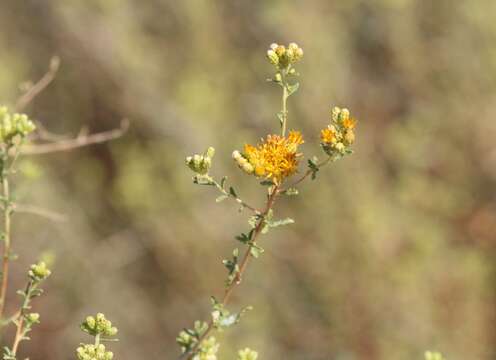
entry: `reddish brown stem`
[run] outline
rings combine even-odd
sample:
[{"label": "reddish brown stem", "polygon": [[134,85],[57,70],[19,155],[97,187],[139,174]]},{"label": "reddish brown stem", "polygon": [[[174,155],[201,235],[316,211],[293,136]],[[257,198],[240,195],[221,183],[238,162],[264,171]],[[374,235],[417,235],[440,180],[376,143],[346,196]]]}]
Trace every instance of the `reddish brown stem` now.
[{"label": "reddish brown stem", "polygon": [[[243,256],[239,266],[239,270],[237,273],[235,278],[225,290],[221,303],[224,307],[227,305],[234,290],[241,282],[242,277],[245,272],[251,257],[251,249],[263,229],[265,220],[267,215],[272,208],[279,192],[277,185],[269,195],[266,207],[254,230],[251,242],[248,247]],[[202,334],[193,348],[183,354],[180,358],[190,360],[197,352],[202,342],[210,333],[214,328],[213,320],[209,319],[207,330]]]}]

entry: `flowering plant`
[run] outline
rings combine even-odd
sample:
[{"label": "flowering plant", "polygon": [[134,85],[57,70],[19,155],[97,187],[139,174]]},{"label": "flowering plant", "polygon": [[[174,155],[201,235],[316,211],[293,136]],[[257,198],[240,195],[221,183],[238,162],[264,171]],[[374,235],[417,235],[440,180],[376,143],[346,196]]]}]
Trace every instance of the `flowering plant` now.
[{"label": "flowering plant", "polygon": [[[222,194],[217,198],[217,202],[230,198],[251,212],[248,222],[250,229],[235,237],[245,248],[242,254],[237,246],[232,253],[232,257],[222,260],[227,272],[224,291],[220,299],[212,297],[212,308],[209,321],[196,321],[193,327],[182,330],[177,338],[182,354],[180,358],[198,360],[215,360],[219,345],[212,333],[229,327],[239,322],[241,318],[252,307],[248,306],[237,313],[231,313],[227,308],[232,293],[241,282],[250,261],[259,257],[264,251],[259,242],[260,235],[266,233],[272,228],[290,224],[294,222],[291,218],[275,219],[274,207],[278,197],[299,194],[296,186],[309,177],[313,180],[322,167],[347,155],[352,153],[351,147],[355,139],[354,129],[357,121],[352,118],[348,109],[332,107],[329,124],[320,133],[320,144],[325,158],[320,162],[316,156],[307,159],[307,170],[300,174],[299,166],[305,156],[299,149],[304,142],[302,132],[295,130],[288,131],[288,112],[287,99],[299,89],[299,83],[295,81],[298,76],[295,66],[303,57],[303,50],[294,42],[287,46],[272,44],[267,52],[267,58],[274,67],[274,76],[268,80],[282,88],[282,109],[276,114],[280,124],[280,133],[268,135],[255,145],[245,144],[242,152],[238,150],[233,151],[232,157],[239,168],[245,173],[258,179],[263,187],[266,198],[265,206],[260,210],[240,198],[233,186],[226,188],[227,176],[218,181],[210,173],[215,150],[211,147],[204,153],[186,157],[186,164],[195,173],[192,180],[195,184],[212,186]],[[247,348],[238,352],[238,360],[256,360],[259,353]]]}]

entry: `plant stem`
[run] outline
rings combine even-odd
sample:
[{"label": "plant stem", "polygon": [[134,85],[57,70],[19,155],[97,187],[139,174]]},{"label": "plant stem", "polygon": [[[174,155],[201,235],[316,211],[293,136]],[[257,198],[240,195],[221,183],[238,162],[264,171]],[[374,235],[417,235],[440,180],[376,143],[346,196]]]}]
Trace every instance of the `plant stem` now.
[{"label": "plant stem", "polygon": [[4,205],[3,209],[4,225],[3,239],[4,243],[2,255],[2,273],[0,291],[0,319],[2,319],[5,307],[5,303],[8,284],[9,266],[11,239],[11,206],[9,186],[7,165],[8,157],[8,149],[6,149],[2,161],[1,177],[2,185],[2,194]]},{"label": "plant stem", "polygon": [[217,181],[212,178],[210,178],[216,188],[224,195],[231,198],[241,205],[244,208],[246,208],[252,211],[256,214],[260,214],[260,211],[256,208],[250,205],[243,201],[243,200],[232,193],[225,190]]},{"label": "plant stem", "polygon": [[[311,175],[313,171],[310,169],[309,169],[298,179],[292,183],[289,187],[285,189],[281,189],[280,192],[284,192],[285,191],[289,188],[291,188],[299,184],[303,181],[310,175]],[[317,168],[319,169],[324,166],[328,164],[333,158],[330,156],[329,155],[326,159],[321,162],[317,164]]]},{"label": "plant stem", "polygon": [[16,332],[12,348],[12,354],[15,356],[17,352],[19,345],[22,340],[24,336],[23,332],[24,332],[23,324],[24,320],[24,318],[21,314],[21,316],[18,323]]},{"label": "plant stem", "polygon": [[283,88],[282,103],[282,108],[281,113],[282,117],[281,128],[281,136],[285,137],[286,130],[287,116],[288,118],[287,104],[288,92],[287,83],[286,83],[284,71],[280,73],[282,77],[281,83]]},{"label": "plant stem", "polygon": [[[268,197],[266,207],[262,215],[255,228],[251,242],[244,254],[240,263],[239,270],[235,278],[225,290],[221,303],[224,307],[227,305],[234,290],[241,282],[242,277],[245,272],[251,257],[251,248],[255,245],[253,245],[263,229],[265,218],[274,205],[275,200],[279,192],[276,185]],[[200,337],[194,347],[180,356],[180,359],[185,359],[190,360],[196,353],[202,342],[214,328],[213,320],[210,319],[206,330]]]},{"label": "plant stem", "polygon": [[31,294],[32,290],[34,290],[36,285],[34,285],[32,281],[29,281],[24,292],[24,299],[21,307],[16,315],[16,319],[14,322],[16,325],[16,332],[12,348],[12,352],[15,357],[20,343],[24,338],[26,333],[24,326],[24,322],[25,310],[29,308],[29,303],[31,299]]}]

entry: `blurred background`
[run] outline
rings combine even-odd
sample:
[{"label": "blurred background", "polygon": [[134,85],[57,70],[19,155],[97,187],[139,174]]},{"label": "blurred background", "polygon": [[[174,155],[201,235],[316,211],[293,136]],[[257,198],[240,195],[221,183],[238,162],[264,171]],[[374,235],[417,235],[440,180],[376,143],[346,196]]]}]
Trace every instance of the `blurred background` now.
[{"label": "blurred background", "polygon": [[248,346],[260,351],[260,359],[328,360],[420,359],[425,349],[444,351],[448,359],[496,359],[496,163],[496,47],[496,3],[492,0],[465,1],[377,0],[310,1],[122,0],[3,0],[0,13],[0,103],[14,105],[22,83],[42,77],[53,54],[61,58],[61,68],[55,80],[25,111],[55,134],[76,134],[85,126],[92,133],[116,128],[124,116],[132,121],[130,131],[118,140],[69,152],[23,157],[15,184],[17,201],[63,214],[66,221],[55,221],[29,214],[17,214],[14,223],[14,246],[21,259],[14,264],[9,298],[12,306],[18,301],[13,289],[23,287],[27,267],[44,252],[56,259],[44,296],[35,302],[43,322],[22,347],[21,356],[33,359],[73,359],[75,346],[87,339],[77,326],[86,315],[102,311],[120,328],[120,342],[112,345],[117,359],[176,359],[178,352],[174,337],[180,330],[208,313],[210,295],[220,295],[225,272],[221,261],[237,245],[232,237],[246,228],[247,213],[238,214],[232,201],[215,204],[216,191],[191,184],[191,173],[184,165],[184,157],[213,145],[217,150],[212,174],[227,175],[242,197],[261,205],[264,199],[256,179],[242,175],[230,158],[231,151],[279,129],[275,113],[279,111],[280,89],[264,81],[274,70],[264,57],[270,43],[296,41],[304,50],[300,91],[290,99],[290,127],[303,130],[305,155],[319,154],[318,131],[327,124],[331,105],[348,106],[359,120],[355,154],[320,172],[317,181],[303,184],[299,196],[278,202],[279,216],[295,218],[296,224],[273,231],[262,240],[267,253],[250,268],[230,307],[234,310],[250,303],[254,308],[238,327],[217,336],[222,342],[220,359],[233,359],[237,349]]}]

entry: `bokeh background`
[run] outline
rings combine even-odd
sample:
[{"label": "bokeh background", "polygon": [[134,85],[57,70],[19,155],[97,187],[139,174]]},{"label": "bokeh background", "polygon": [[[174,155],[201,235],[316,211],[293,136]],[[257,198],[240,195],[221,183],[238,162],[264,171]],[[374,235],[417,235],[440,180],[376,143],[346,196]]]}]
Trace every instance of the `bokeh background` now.
[{"label": "bokeh background", "polygon": [[232,301],[232,310],[251,303],[255,308],[237,327],[218,336],[222,341],[220,359],[233,359],[236,350],[246,346],[259,350],[261,359],[335,360],[420,359],[425,349],[441,350],[450,359],[496,359],[496,145],[496,47],[496,3],[492,0],[463,1],[441,0],[246,1],[186,0],[2,0],[0,15],[0,102],[14,105],[22,83],[42,77],[53,54],[62,61],[56,80],[25,110],[53,133],[76,135],[83,126],[94,132],[116,128],[123,117],[131,119],[131,130],[119,140],[70,152],[24,157],[16,181],[17,200],[63,214],[66,221],[55,221],[29,214],[17,214],[14,223],[14,245],[20,258],[13,267],[11,306],[18,300],[13,290],[23,286],[26,267],[43,253],[55,259],[46,294],[35,303],[43,321],[20,353],[33,359],[71,359],[78,343],[87,339],[77,326],[86,314],[102,311],[120,327],[120,342],[112,346],[117,359],[176,359],[175,335],[208,312],[210,295],[220,294],[225,271],[220,261],[236,244],[232,237],[246,228],[247,213],[238,214],[232,202],[215,203],[215,191],[193,185],[183,157],[212,145],[217,149],[213,173],[217,176],[228,175],[243,197],[261,205],[263,197],[256,179],[242,175],[230,159],[231,151],[278,129],[275,114],[279,109],[279,88],[265,82],[273,70],[264,57],[269,43],[295,41],[305,50],[300,91],[290,99],[290,126],[305,132],[305,155],[318,154],[318,130],[327,124],[331,104],[349,107],[358,119],[356,154],[321,172],[317,181],[301,186],[300,196],[278,202],[279,215],[295,217],[297,224],[274,231],[262,240],[267,253],[251,267]]}]

